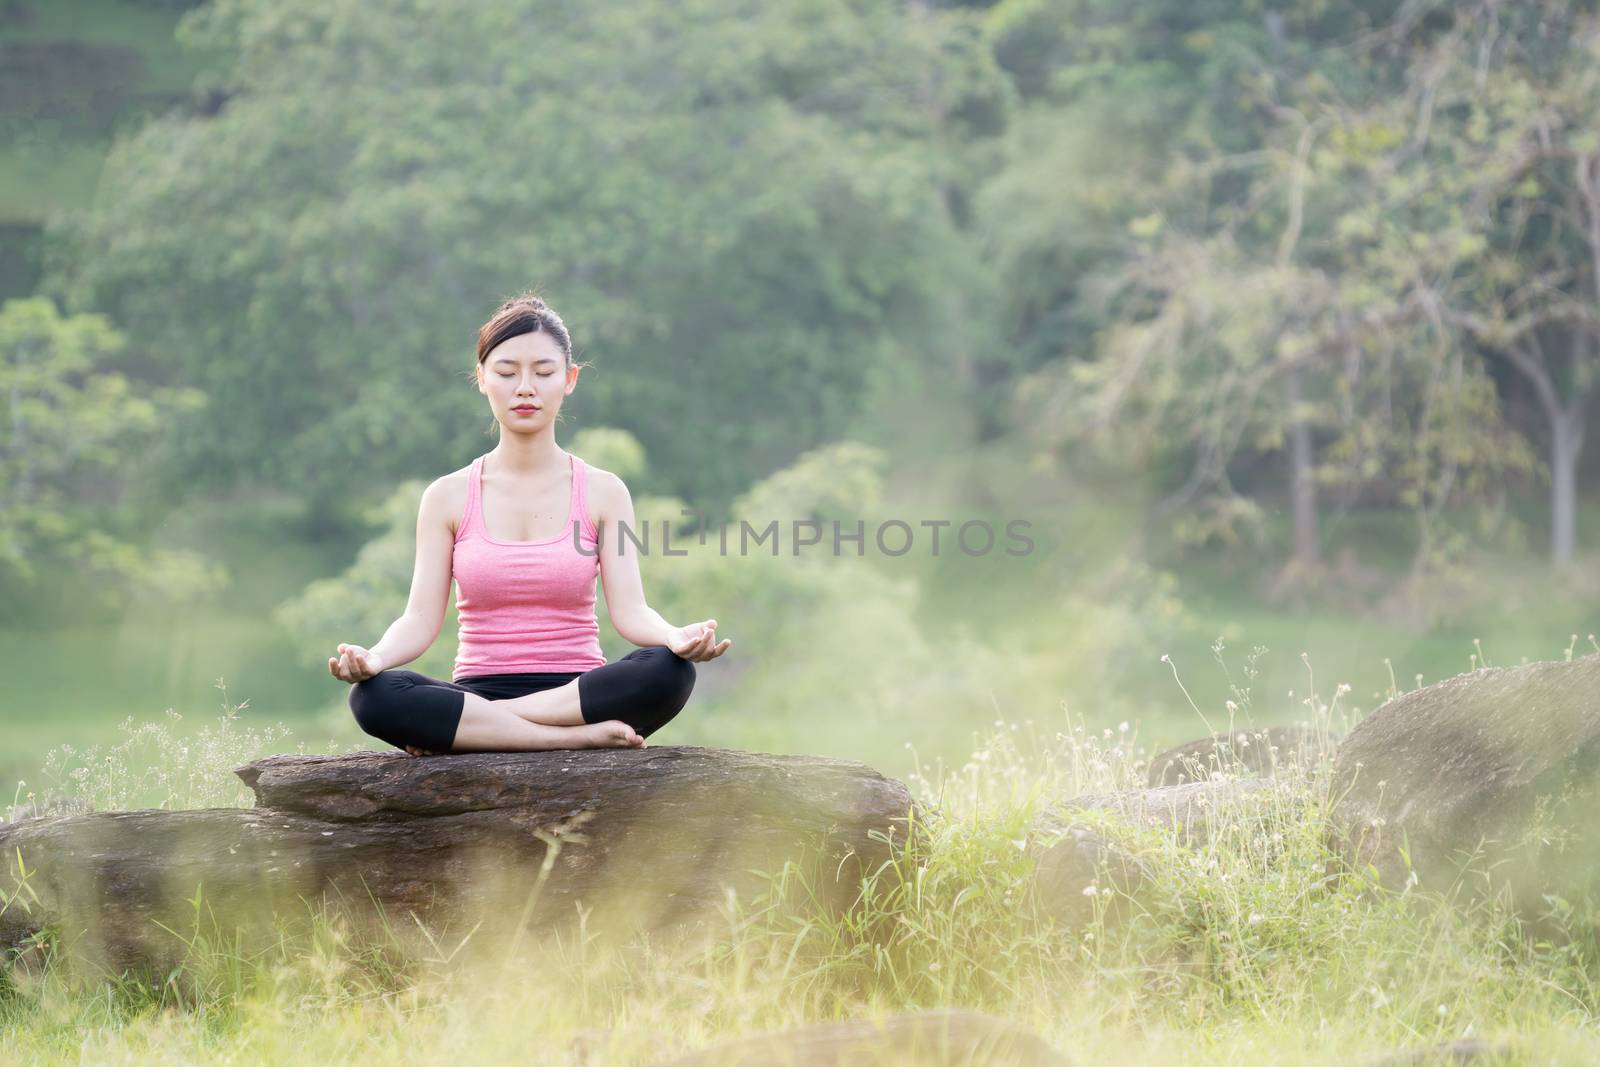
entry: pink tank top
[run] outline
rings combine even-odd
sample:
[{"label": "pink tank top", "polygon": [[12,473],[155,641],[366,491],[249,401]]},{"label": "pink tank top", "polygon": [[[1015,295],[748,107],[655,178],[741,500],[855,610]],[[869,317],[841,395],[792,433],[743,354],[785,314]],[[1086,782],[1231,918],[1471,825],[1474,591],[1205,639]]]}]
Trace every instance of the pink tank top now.
[{"label": "pink tank top", "polygon": [[[452,567],[457,589],[459,641],[452,679],[488,674],[586,671],[607,663],[599,645],[596,611],[596,580],[599,573],[598,533],[588,513],[584,461],[569,452],[571,490],[567,520],[558,536],[535,542],[508,542],[488,536],[482,513],[482,455],[471,464],[467,502],[454,542]],[[574,527],[586,552],[585,556],[574,547]]]}]

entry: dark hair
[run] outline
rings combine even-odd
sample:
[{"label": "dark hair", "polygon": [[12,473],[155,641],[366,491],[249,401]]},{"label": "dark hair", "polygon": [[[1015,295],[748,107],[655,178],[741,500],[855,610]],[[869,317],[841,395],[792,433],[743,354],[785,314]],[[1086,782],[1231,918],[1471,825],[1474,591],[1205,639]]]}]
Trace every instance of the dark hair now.
[{"label": "dark hair", "polygon": [[524,334],[542,331],[547,332],[561,349],[568,363],[572,362],[572,347],[570,335],[562,319],[539,297],[528,291],[506,301],[480,329],[478,337],[477,358],[480,366],[494,348],[507,339]]}]

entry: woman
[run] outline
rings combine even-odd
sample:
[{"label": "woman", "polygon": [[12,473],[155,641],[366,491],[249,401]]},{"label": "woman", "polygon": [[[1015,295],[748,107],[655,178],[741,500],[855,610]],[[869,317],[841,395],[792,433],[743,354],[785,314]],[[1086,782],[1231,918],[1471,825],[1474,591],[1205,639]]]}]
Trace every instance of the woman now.
[{"label": "woman", "polygon": [[[732,640],[717,641],[715,619],[674,627],[645,603],[634,545],[625,537],[601,540],[600,529],[623,523],[636,529],[632,500],[622,480],[558,448],[553,432],[563,399],[574,391],[579,375],[566,326],[541,299],[526,293],[505,303],[479,331],[476,379],[501,429],[497,447],[468,466],[438,479],[425,490],[419,507],[415,569],[406,610],[371,649],[340,643],[328,666],[334,677],[353,684],[349,704],[363,730],[416,756],[458,752],[639,746],[684,707],[695,683],[694,663],[722,656]],[[396,668],[420,656],[439,634],[453,578],[457,586],[460,641],[450,683]],[[611,621],[620,635],[642,647],[609,664],[601,652],[594,609],[596,574],[601,578]]]}]

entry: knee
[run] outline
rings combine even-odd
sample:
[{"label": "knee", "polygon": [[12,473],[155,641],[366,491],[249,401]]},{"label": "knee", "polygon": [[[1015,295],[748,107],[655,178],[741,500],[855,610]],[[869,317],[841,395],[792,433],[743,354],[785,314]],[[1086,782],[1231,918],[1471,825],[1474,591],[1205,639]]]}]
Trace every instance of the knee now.
[{"label": "knee", "polygon": [[656,659],[661,689],[666,696],[680,708],[686,703],[694,687],[697,675],[694,663],[683,658],[665,646],[661,646],[662,652]]},{"label": "knee", "polygon": [[386,677],[386,671],[357,683],[352,684],[348,696],[348,702],[356,722],[365,733],[382,739],[383,733],[382,725],[389,702],[387,698],[392,688],[390,679]]}]

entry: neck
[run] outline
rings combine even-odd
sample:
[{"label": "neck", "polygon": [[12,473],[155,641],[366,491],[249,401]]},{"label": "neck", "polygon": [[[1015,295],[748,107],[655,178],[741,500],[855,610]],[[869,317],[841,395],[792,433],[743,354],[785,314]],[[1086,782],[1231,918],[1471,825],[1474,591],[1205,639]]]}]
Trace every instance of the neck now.
[{"label": "neck", "polygon": [[556,443],[551,426],[531,434],[509,433],[502,427],[498,443],[491,453],[493,465],[498,471],[516,474],[537,474],[559,468],[567,462],[565,454]]}]

